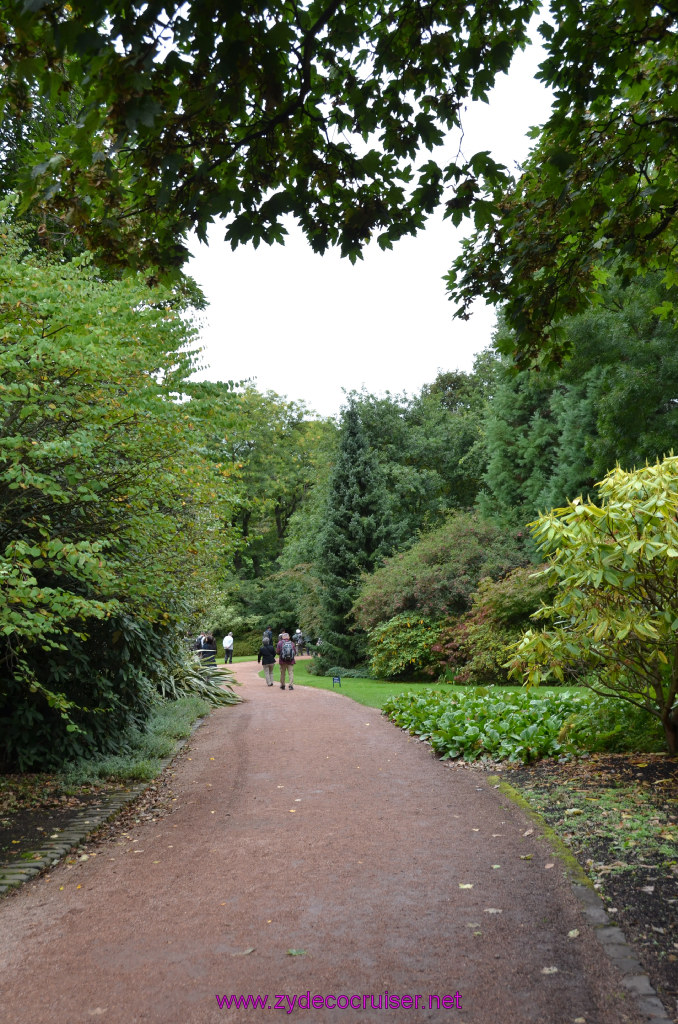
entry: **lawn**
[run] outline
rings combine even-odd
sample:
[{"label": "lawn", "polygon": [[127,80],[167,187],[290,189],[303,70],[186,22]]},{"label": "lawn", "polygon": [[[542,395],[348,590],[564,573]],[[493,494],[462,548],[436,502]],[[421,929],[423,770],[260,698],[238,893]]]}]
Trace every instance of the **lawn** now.
[{"label": "lawn", "polygon": [[[361,704],[380,709],[387,698],[411,691],[415,692],[430,688],[439,690],[446,694],[456,692],[469,692],[469,686],[456,686],[448,684],[438,684],[431,679],[403,682],[397,682],[358,678],[342,678],[340,685],[333,684],[331,677],[323,677],[311,675],[308,669],[311,662],[309,658],[295,662],[294,676],[295,684],[334,691],[350,698]],[[523,688],[519,686],[501,686],[501,692],[521,692]],[[552,692],[552,688],[539,688],[538,693]],[[243,657],[243,661],[252,660]],[[263,679],[263,672],[259,674]]]}]

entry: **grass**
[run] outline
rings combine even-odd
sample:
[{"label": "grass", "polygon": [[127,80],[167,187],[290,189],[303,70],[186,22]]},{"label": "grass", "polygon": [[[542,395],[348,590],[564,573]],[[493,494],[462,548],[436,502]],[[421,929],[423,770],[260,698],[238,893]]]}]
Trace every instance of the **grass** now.
[{"label": "grass", "polygon": [[128,732],[123,747],[118,753],[69,763],[61,771],[50,773],[16,773],[0,775],[0,816],[22,810],[63,806],[69,797],[110,790],[132,782],[153,780],[160,773],[163,759],[171,755],[175,749],[177,740],[189,736],[194,722],[208,713],[213,706],[197,696],[187,696],[175,701],[158,701],[143,732],[135,729]]},{"label": "grass", "polygon": [[68,763],[60,773],[64,781],[66,789],[94,783],[101,780],[122,782],[137,781],[150,781],[160,772],[162,760],[173,753],[177,740],[188,736],[195,721],[208,713],[213,706],[208,702],[196,696],[187,696],[174,701],[158,701],[149,718],[144,731],[134,729],[129,731],[125,748],[119,753]]},{"label": "grass", "polygon": [[[445,694],[450,694],[455,692],[468,693],[470,688],[466,686],[437,683],[431,679],[402,682],[387,681],[363,678],[341,678],[341,685],[333,685],[332,678],[312,675],[309,671],[310,660],[299,660],[295,663],[294,674],[295,684],[333,691],[345,695],[363,705],[380,709],[388,698],[402,693],[423,691],[425,688],[439,690]],[[523,692],[523,686],[504,686],[495,688],[503,692]],[[544,688],[538,687],[533,690],[534,695],[554,692],[554,687]],[[252,661],[251,656],[233,660]],[[557,692],[565,692],[564,688],[557,688]],[[264,678],[262,670],[259,677]]]},{"label": "grass", "polygon": [[[349,697],[360,704],[380,709],[387,698],[401,693],[422,691],[428,688],[439,689],[446,693],[469,691],[468,687],[445,684],[440,686],[431,679],[405,682],[396,682],[357,678],[341,678],[341,685],[333,685],[332,678],[311,675],[308,670],[310,660],[295,662],[294,677],[295,684],[334,691]],[[521,691],[521,686],[514,687],[502,687],[502,690]],[[263,672],[259,674],[263,679]]]}]

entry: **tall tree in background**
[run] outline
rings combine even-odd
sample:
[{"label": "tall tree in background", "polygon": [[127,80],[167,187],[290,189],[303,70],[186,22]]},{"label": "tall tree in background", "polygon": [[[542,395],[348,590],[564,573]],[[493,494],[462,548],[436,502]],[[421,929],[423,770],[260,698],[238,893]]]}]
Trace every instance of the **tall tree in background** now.
[{"label": "tall tree in background", "polygon": [[[628,472],[664,456],[675,446],[678,426],[678,328],[660,315],[666,292],[655,274],[626,285],[613,277],[601,292],[598,303],[582,314],[565,318],[560,326],[572,356],[559,368],[538,372],[527,370],[516,373],[509,359],[497,358],[498,383],[486,417],[488,465],[480,506],[486,514],[499,515],[515,524],[525,524],[541,512],[592,491],[593,485],[618,463]],[[506,324],[498,331],[498,344],[504,348]]]},{"label": "tall tree in background", "polygon": [[322,661],[325,668],[335,665],[350,668],[362,661],[365,651],[365,638],[362,632],[354,628],[349,616],[356,597],[361,573],[372,571],[381,557],[391,552],[391,531],[384,491],[375,460],[369,448],[357,405],[351,401],[343,414],[338,453],[331,477],[322,533],[319,541],[317,571],[322,583],[321,619]]}]

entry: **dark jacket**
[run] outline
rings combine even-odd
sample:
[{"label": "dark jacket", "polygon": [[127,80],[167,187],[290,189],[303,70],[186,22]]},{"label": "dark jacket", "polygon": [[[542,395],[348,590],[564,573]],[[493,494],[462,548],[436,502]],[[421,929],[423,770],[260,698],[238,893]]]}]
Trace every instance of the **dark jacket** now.
[{"label": "dark jacket", "polygon": [[261,646],[258,652],[257,661],[262,663],[262,665],[266,665],[275,664],[276,658],[276,651],[274,647],[271,643],[266,643]]}]

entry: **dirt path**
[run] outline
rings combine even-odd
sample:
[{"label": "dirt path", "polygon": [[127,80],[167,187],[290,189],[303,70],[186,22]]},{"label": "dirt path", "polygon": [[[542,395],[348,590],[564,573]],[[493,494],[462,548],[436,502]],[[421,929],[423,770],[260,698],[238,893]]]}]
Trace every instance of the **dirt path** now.
[{"label": "dirt path", "polygon": [[[641,1019],[583,917],[559,863],[522,815],[479,774],[449,767],[373,711],[335,693],[297,686],[293,692],[266,687],[253,664],[235,665],[247,702],[215,712],[193,737],[188,752],[178,760],[172,788],[176,800],[172,814],[89,849],[89,859],[57,869],[0,902],[0,1019],[8,1024],[79,1024],[98,1019],[110,1024],[203,1024],[297,1018],[312,1023],[463,1021],[467,1024],[637,1024]],[[216,996],[268,997],[268,1008],[220,1009]]]}]

